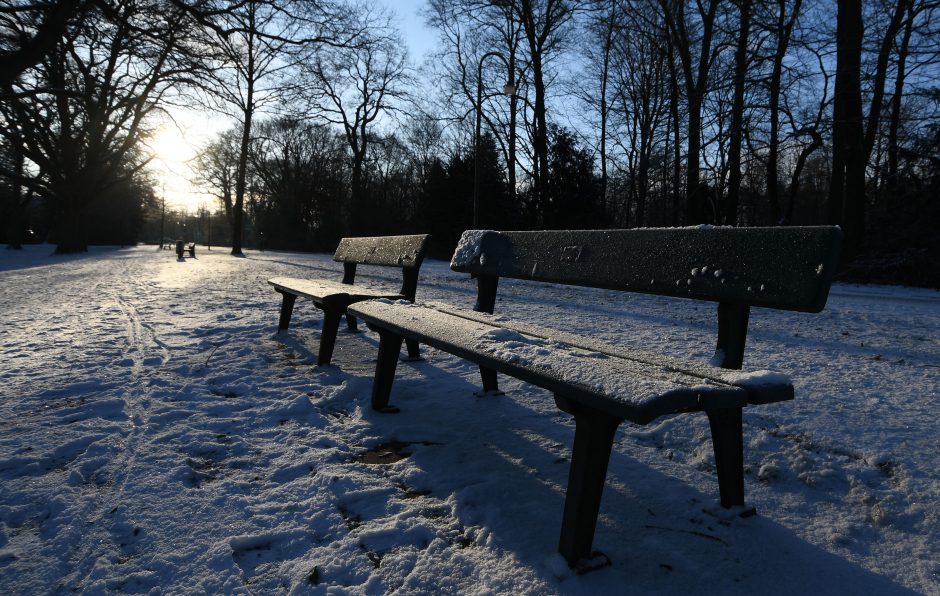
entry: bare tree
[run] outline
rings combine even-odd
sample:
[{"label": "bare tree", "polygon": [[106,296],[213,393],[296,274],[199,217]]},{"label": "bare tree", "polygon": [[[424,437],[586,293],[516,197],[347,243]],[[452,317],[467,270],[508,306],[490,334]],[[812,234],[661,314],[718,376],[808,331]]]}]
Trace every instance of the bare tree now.
[{"label": "bare tree", "polygon": [[[888,106],[889,112],[888,120],[886,177],[889,197],[893,197],[898,193],[899,171],[899,160],[902,142],[901,134],[904,100],[906,96],[917,95],[917,88],[909,89],[909,77],[918,77],[918,73],[934,68],[940,58],[940,46],[936,42],[940,33],[937,25],[940,3],[936,0],[912,0],[908,2],[899,41],[896,46],[896,63],[894,67],[894,86]],[[922,84],[935,85],[935,78],[928,75]]]},{"label": "bare tree", "polygon": [[[653,154],[657,144],[663,142],[668,135],[663,129],[669,118],[668,110],[670,71],[668,45],[663,21],[649,10],[643,11],[642,7],[651,8],[653,3],[634,2],[617,38],[614,55],[614,81],[619,108],[615,112],[617,119],[623,121],[619,128],[627,130],[626,135],[617,134],[616,143],[622,146],[624,138],[630,141],[630,147],[622,147],[628,158],[629,199],[635,206],[634,225],[639,226],[647,225],[647,209],[652,183],[651,171]],[[630,209],[624,208],[626,216]]]},{"label": "bare tree", "polygon": [[[770,127],[767,156],[766,179],[768,198],[771,209],[771,218],[774,223],[779,223],[781,219],[781,211],[779,195],[779,157],[780,134],[779,135],[781,86],[784,64],[795,24],[801,12],[802,0],[794,0],[788,14],[788,0],[777,0],[776,4],[777,8],[773,24],[769,27],[776,39],[775,49],[771,62],[771,71],[768,82],[769,108],[769,121]],[[798,163],[800,170],[808,155],[802,156]]]},{"label": "bare tree", "polygon": [[29,2],[19,2],[15,0],[1,0],[0,5],[0,89],[5,89],[12,84],[27,70],[34,67],[52,53],[67,31],[69,25],[81,20],[92,3],[84,0],[60,0]]},{"label": "bare tree", "polygon": [[58,252],[84,251],[88,245],[83,222],[87,208],[106,191],[137,176],[150,158],[137,150],[138,144],[149,132],[148,123],[166,98],[200,77],[200,64],[192,58],[197,42],[183,15],[160,0],[140,1],[118,0],[101,2],[67,27],[67,32],[35,66],[27,69],[3,90],[4,101],[0,103],[0,115],[4,122],[0,134],[22,153],[26,166],[18,171],[3,170],[2,174],[29,190],[50,198],[56,209]]},{"label": "bare tree", "polygon": [[622,32],[626,9],[624,0],[594,0],[588,4],[590,13],[587,24],[586,38],[587,42],[582,47],[582,52],[593,77],[597,77],[597,87],[586,85],[580,76],[572,85],[572,90],[588,108],[592,116],[596,113],[598,120],[596,128],[597,134],[597,149],[600,162],[601,204],[600,208],[602,213],[606,213],[608,209],[609,151],[608,146],[610,116],[618,99],[616,86],[612,84],[613,72],[616,67],[614,55],[616,45],[623,37]]},{"label": "bare tree", "polygon": [[724,205],[723,224],[736,225],[741,181],[741,155],[742,139],[744,134],[743,125],[745,106],[745,89],[749,58],[748,44],[750,39],[752,0],[737,0],[736,4],[739,11],[739,23],[734,62],[735,66],[733,83],[734,91],[731,109],[731,119],[729,146],[729,175],[728,190]]},{"label": "bare tree", "polygon": [[405,87],[410,80],[406,64],[406,52],[402,41],[392,29],[387,16],[379,12],[373,13],[363,9],[358,16],[361,21],[360,28],[369,32],[362,36],[355,47],[339,48],[318,52],[316,56],[306,67],[314,82],[311,113],[341,127],[351,154],[351,212],[350,223],[354,233],[371,233],[375,223],[369,224],[370,209],[365,196],[364,165],[368,150],[373,126],[380,117],[396,109],[396,102],[405,96]]},{"label": "bare tree", "polygon": [[686,177],[687,223],[705,223],[709,217],[707,213],[705,188],[700,179],[700,170],[703,102],[708,89],[710,71],[717,55],[714,47],[716,23],[720,1],[716,0],[696,2],[696,20],[694,29],[686,13],[686,0],[659,0],[663,11],[681,73],[687,106],[687,136]]},{"label": "bare tree", "polygon": [[215,139],[211,141],[199,151],[196,157],[194,171],[195,177],[193,182],[212,194],[225,210],[226,218],[230,220],[233,216],[235,181],[237,177],[239,151],[241,135],[237,129],[232,129],[222,133]]},{"label": "bare tree", "polygon": [[349,28],[342,12],[325,0],[309,1],[244,0],[234,3],[219,1],[218,5],[201,5],[197,11],[202,24],[216,35],[217,83],[209,90],[220,102],[220,109],[238,120],[241,135],[233,206],[230,222],[232,226],[232,255],[241,255],[246,181],[252,127],[256,114],[285,105],[299,88],[290,76],[304,59],[321,46],[349,46],[362,33],[354,28]]},{"label": "bare tree", "polygon": [[543,202],[548,171],[548,126],[546,100],[547,79],[546,74],[547,62],[551,53],[556,50],[564,38],[567,26],[572,20],[581,3],[576,0],[504,0],[511,6],[513,18],[521,22],[528,53],[528,58],[531,68],[531,82],[534,94],[533,110],[533,190],[535,204],[544,210]]},{"label": "bare tree", "polygon": [[[429,24],[439,30],[442,46],[435,70],[443,91],[437,108],[454,124],[463,124],[462,130],[471,131],[468,116],[478,113],[502,153],[506,164],[510,200],[514,202],[517,188],[517,168],[531,175],[530,159],[519,158],[520,153],[530,153],[531,141],[527,146],[517,133],[520,110],[526,110],[528,65],[522,45],[521,23],[515,18],[512,2],[484,0],[430,0],[427,15]],[[515,92],[509,99],[507,107],[504,102],[484,100],[493,95],[490,89],[501,89],[508,83],[515,83]],[[477,90],[482,88],[484,101],[477,105]]]}]

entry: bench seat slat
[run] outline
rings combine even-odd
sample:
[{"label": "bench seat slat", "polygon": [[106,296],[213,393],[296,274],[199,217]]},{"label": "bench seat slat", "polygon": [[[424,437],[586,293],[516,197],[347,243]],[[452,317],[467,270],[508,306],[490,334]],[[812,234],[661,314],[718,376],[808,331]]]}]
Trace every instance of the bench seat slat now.
[{"label": "bench seat slat", "polygon": [[402,294],[394,290],[347,284],[325,280],[313,280],[285,277],[279,277],[268,280],[268,283],[278,289],[319,302],[328,297],[332,299],[342,299],[354,301],[379,298],[398,299],[405,298]]},{"label": "bench seat slat", "polygon": [[679,372],[699,378],[706,382],[711,381],[724,384],[741,386],[748,390],[748,403],[753,405],[770,403],[794,399],[793,384],[776,382],[759,383],[755,381],[752,375],[705,364],[680,359],[664,354],[656,354],[635,349],[631,347],[618,346],[587,337],[559,330],[552,329],[509,319],[503,316],[458,309],[450,305],[434,303],[423,303],[439,311],[470,320],[495,325],[509,324],[513,329],[532,336],[562,342],[575,348],[633,361],[660,369],[667,373]]},{"label": "bench seat slat", "polygon": [[405,338],[419,341],[481,365],[562,394],[621,418],[644,424],[660,416],[676,412],[701,410],[707,407],[742,407],[753,394],[758,399],[765,392],[774,398],[793,394],[790,383],[756,386],[738,386],[720,379],[718,375],[707,377],[627,358],[613,350],[602,352],[565,342],[560,333],[547,340],[545,328],[529,335],[530,325],[525,329],[494,316],[475,313],[468,317],[424,305],[407,305],[382,301],[369,301],[350,307],[349,312],[355,316]]}]

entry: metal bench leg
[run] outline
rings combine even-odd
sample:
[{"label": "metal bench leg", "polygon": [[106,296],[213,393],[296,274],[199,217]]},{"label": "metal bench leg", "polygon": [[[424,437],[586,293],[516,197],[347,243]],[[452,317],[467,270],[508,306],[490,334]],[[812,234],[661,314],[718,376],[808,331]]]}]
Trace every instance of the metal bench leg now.
[{"label": "metal bench leg", "polygon": [[380,331],[380,340],[375,374],[373,383],[371,401],[373,410],[388,412],[398,412],[397,408],[388,405],[403,338],[388,332]]},{"label": "metal bench leg", "polygon": [[592,555],[592,544],[613,441],[620,419],[573,402],[562,396],[556,394],[555,399],[557,407],[575,416],[576,428],[559,545],[559,551],[572,568],[579,561]]},{"label": "metal bench leg", "polygon": [[485,368],[481,366],[480,370],[483,386],[483,390],[486,394],[490,392],[495,393],[499,392],[497,377],[497,373],[494,369]]},{"label": "metal bench leg", "polygon": [[358,331],[358,323],[356,318],[352,316],[347,313],[345,316],[346,317],[347,327],[350,331]]},{"label": "metal bench leg", "polygon": [[711,429],[719,486],[721,506],[725,508],[744,505],[743,447],[742,408],[720,408],[706,410]]},{"label": "metal bench leg", "polygon": [[408,355],[408,359],[412,361],[421,360],[420,348],[419,347],[419,342],[412,340],[406,340],[405,344],[406,343]]},{"label": "metal bench leg", "polygon": [[322,328],[319,352],[318,357],[318,365],[326,365],[330,364],[337,334],[341,315],[340,311],[327,308],[324,311],[324,319]]},{"label": "metal bench leg", "polygon": [[296,299],[296,295],[290,293],[277,290],[283,297],[278,328],[279,332],[288,329],[293,309]]}]

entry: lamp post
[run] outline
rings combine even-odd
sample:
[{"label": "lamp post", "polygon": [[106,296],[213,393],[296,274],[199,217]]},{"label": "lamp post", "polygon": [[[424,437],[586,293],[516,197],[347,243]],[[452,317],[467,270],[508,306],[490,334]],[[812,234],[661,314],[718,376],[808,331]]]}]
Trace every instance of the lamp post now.
[{"label": "lamp post", "polygon": [[160,250],[163,250],[166,244],[165,237],[165,183],[164,181],[162,192],[161,222],[161,231],[160,246]]},{"label": "lamp post", "polygon": [[480,148],[483,90],[482,70],[484,61],[489,57],[494,56],[501,59],[509,71],[509,80],[503,88],[503,94],[510,97],[514,96],[516,89],[513,74],[506,59],[499,51],[489,51],[482,56],[478,64],[478,78],[474,143],[474,176],[473,199],[473,228],[479,228],[479,197],[480,175]]}]

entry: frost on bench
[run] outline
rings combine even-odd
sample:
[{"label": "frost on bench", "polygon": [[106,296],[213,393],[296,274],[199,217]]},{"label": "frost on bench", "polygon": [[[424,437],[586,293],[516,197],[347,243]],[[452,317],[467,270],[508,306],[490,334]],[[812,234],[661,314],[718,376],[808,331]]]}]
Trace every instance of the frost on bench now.
[{"label": "frost on bench", "polygon": [[[444,306],[413,306],[378,302],[360,303],[349,310],[381,335],[371,403],[379,411],[396,411],[388,403],[402,341],[418,341],[479,364],[484,392],[498,391],[497,371],[552,391],[557,406],[574,417],[576,428],[558,550],[572,566],[591,556],[593,536],[615,431],[623,419],[642,424],[671,413],[703,411],[709,420],[722,507],[744,509],[743,406],[793,399],[793,384],[783,375],[766,371],[741,373],[751,307],[817,312],[824,307],[837,262],[842,231],[834,227],[745,228],[711,227],[661,229],[503,232],[475,230],[465,231],[451,261],[452,270],[471,274],[477,281],[477,298],[473,310]],[[672,356],[610,346],[576,333],[551,331],[527,322],[492,316],[500,277],[717,302],[717,336],[715,356],[711,363],[688,363]]]},{"label": "frost on bench", "polygon": [[[350,330],[357,330],[357,320],[347,313],[348,306],[357,302],[378,298],[401,299],[411,301],[415,299],[419,270],[427,250],[428,235],[346,238],[340,241],[333,259],[343,263],[344,271],[342,281],[280,277],[267,280],[283,297],[278,327],[279,332],[288,330],[296,298],[303,297],[311,300],[324,314],[318,357],[318,366],[330,364],[341,317],[345,316]],[[401,268],[402,272],[402,285],[400,290],[355,284],[356,268],[360,264]],[[418,358],[418,344],[409,344],[409,352],[413,357]]]},{"label": "frost on bench", "polygon": [[572,335],[526,325],[478,312],[465,317],[431,305],[396,304],[390,301],[369,301],[349,307],[354,315],[409,339],[419,341],[550,390],[564,392],[587,399],[602,398],[611,414],[642,424],[669,413],[696,410],[714,406],[729,407],[792,398],[792,385],[784,375],[752,377],[740,373],[686,363],[673,359],[667,363],[646,361],[632,358],[627,350],[597,343],[591,347],[565,342]]}]

